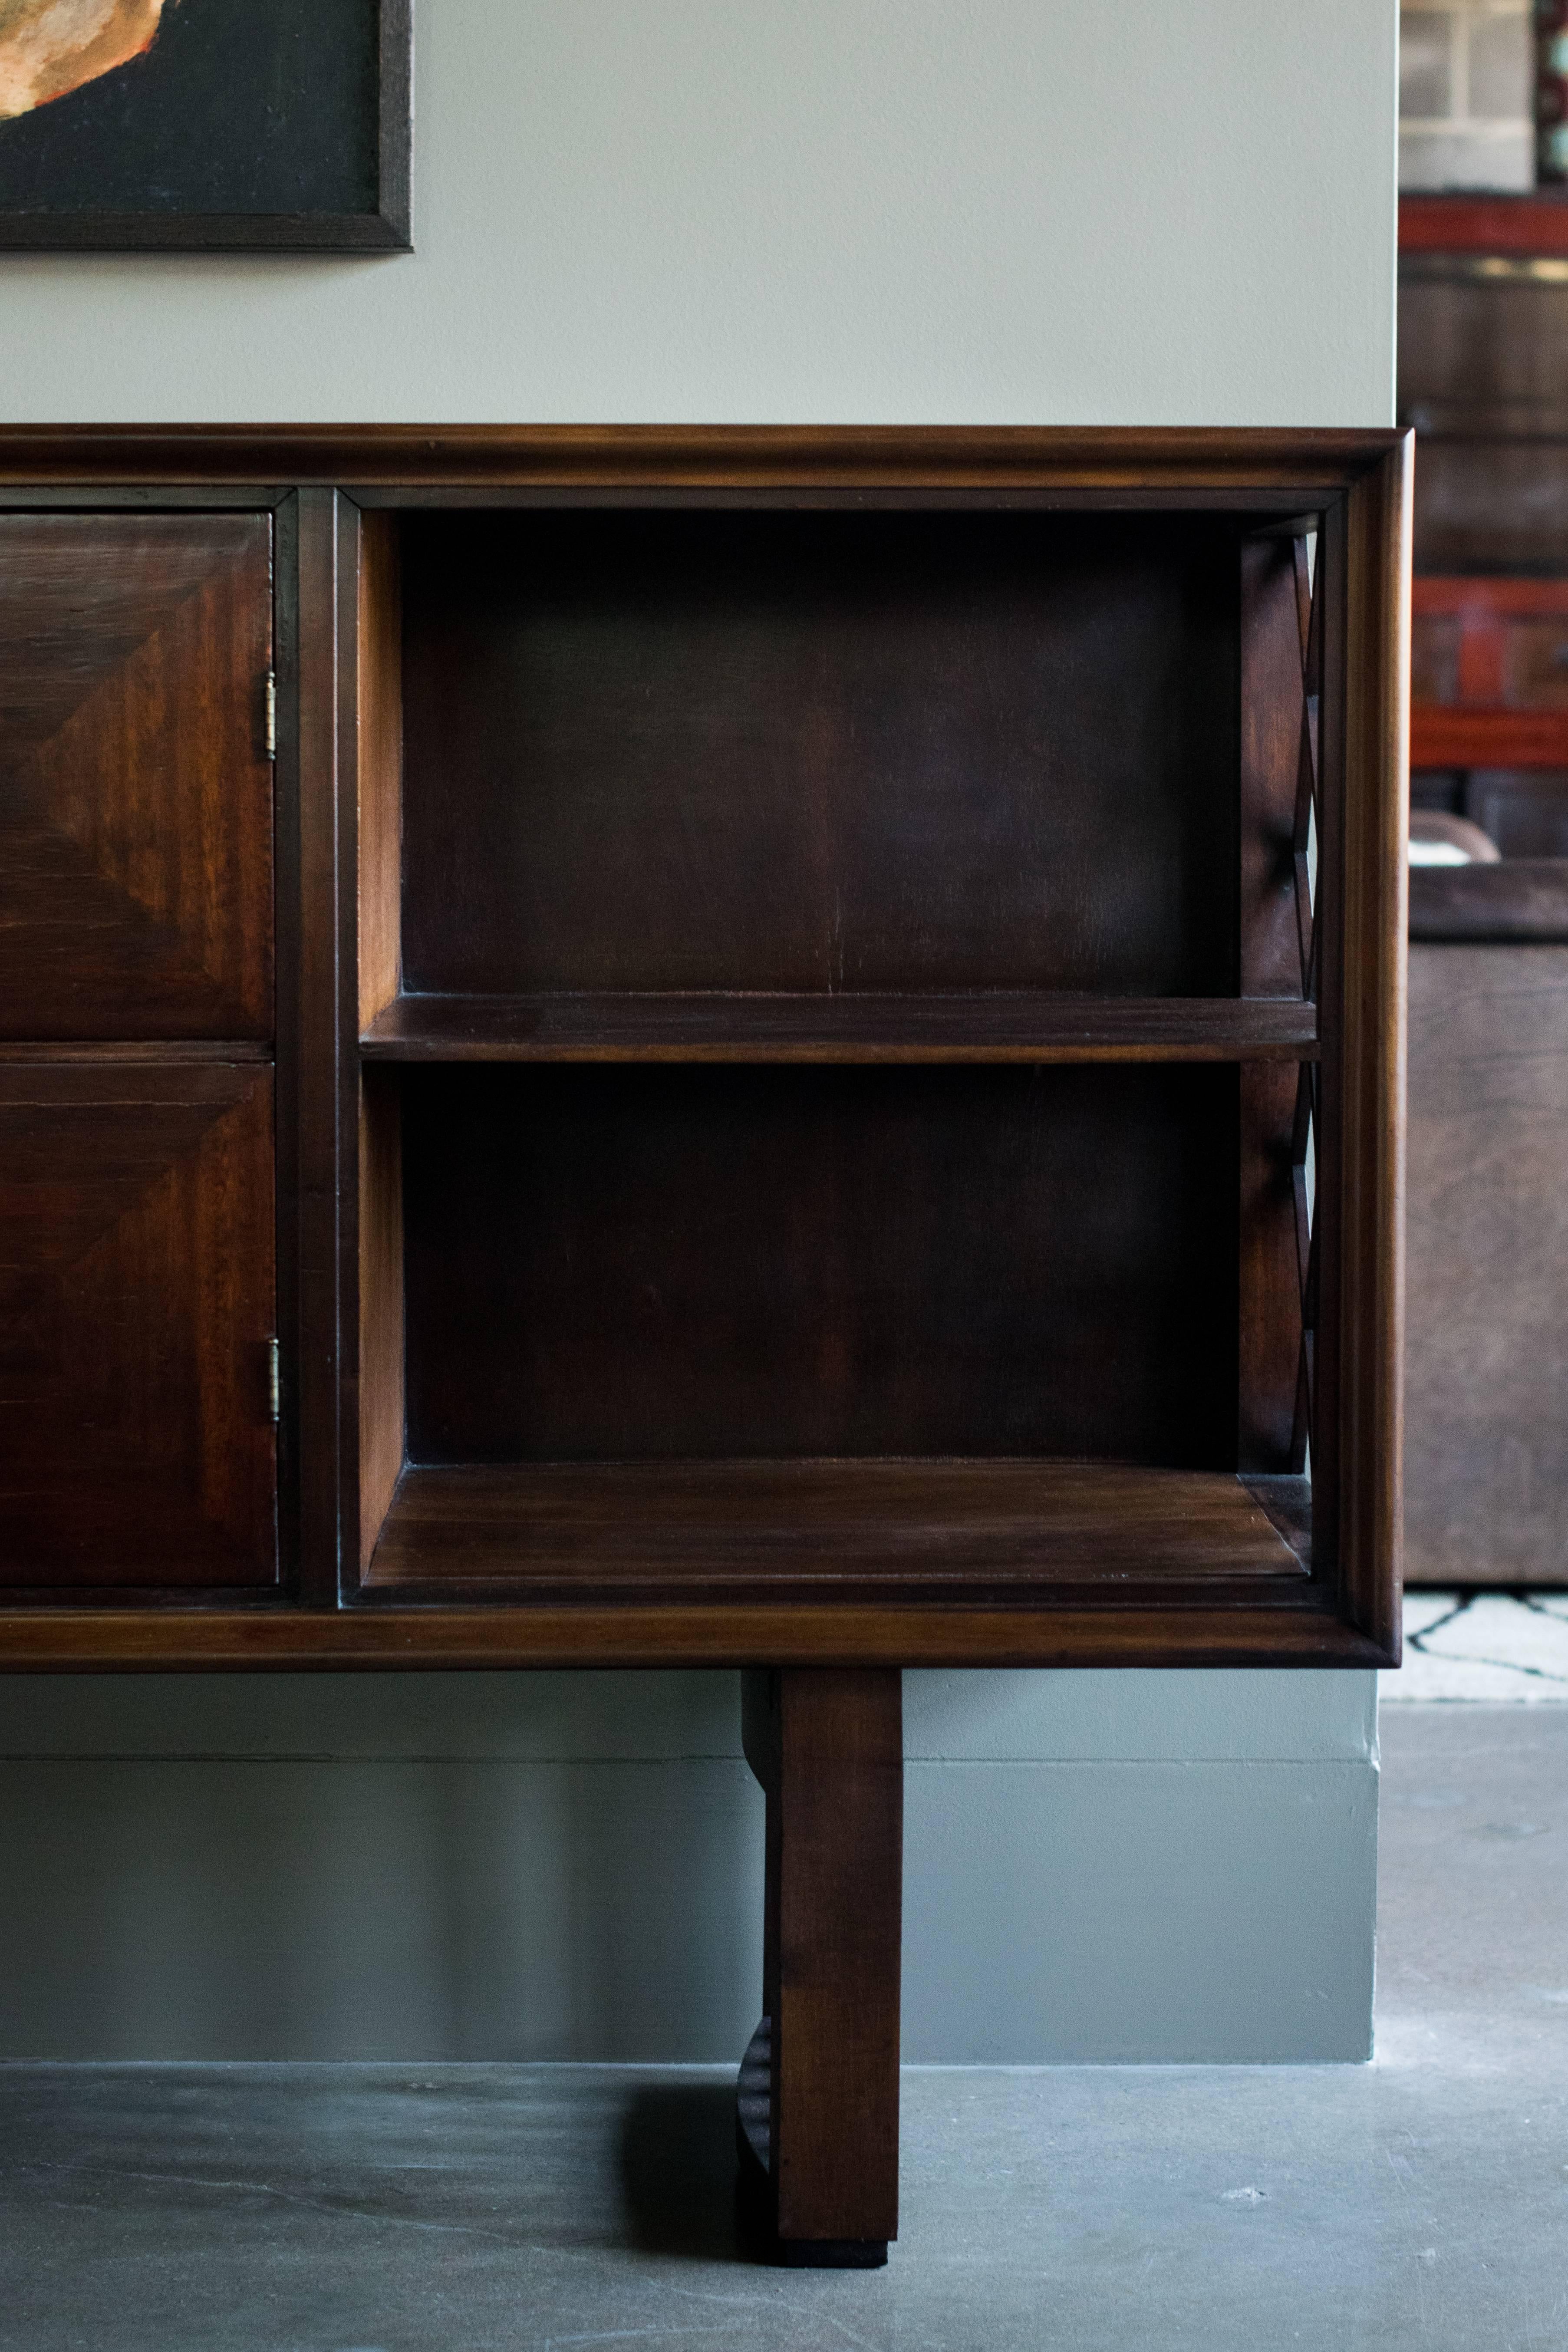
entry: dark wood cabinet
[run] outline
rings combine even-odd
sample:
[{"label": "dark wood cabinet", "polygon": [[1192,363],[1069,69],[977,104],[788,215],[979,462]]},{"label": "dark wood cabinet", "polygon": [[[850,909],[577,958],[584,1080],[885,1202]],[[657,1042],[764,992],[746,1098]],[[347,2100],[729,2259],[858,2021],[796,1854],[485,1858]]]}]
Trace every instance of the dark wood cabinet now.
[{"label": "dark wood cabinet", "polygon": [[[100,1447],[70,1509],[7,1503],[0,1662],[10,1665],[731,1664],[763,1675],[747,1746],[769,1790],[769,2026],[749,2061],[748,2142],[769,2171],[773,2220],[805,2259],[867,2259],[896,2227],[898,1670],[907,1664],[1381,1664],[1397,1655],[1408,441],[1394,434],[132,429],[0,434],[0,698],[24,716],[0,820],[26,849],[0,949],[0,1117],[16,1140],[0,1199],[44,1333],[12,1390],[18,1442],[69,1392],[37,1469],[62,1494],[77,1427]],[[258,1365],[279,1337],[279,1583],[247,1597],[203,1590],[270,1575],[272,1441]],[[146,1495],[185,1515],[160,1580]]]},{"label": "dark wood cabinet", "polygon": [[[0,440],[0,698],[5,716],[0,1067],[111,1068],[152,1088],[159,1058],[247,1094],[275,1072],[275,1188],[153,1102],[121,1124],[214,1192],[250,1283],[243,1311],[185,1269],[181,1343],[158,1377],[238,1399],[256,1342],[279,1340],[278,1588],[249,1611],[14,1612],[0,1643],[16,1659],[279,1657],[851,1663],[1384,1658],[1395,1646],[1405,446],[1396,436],[890,432],[155,431]],[[270,1540],[263,1483],[230,1562],[171,1543],[166,1585],[254,1580]],[[62,1232],[93,1153],[68,1119],[56,1142]]]}]

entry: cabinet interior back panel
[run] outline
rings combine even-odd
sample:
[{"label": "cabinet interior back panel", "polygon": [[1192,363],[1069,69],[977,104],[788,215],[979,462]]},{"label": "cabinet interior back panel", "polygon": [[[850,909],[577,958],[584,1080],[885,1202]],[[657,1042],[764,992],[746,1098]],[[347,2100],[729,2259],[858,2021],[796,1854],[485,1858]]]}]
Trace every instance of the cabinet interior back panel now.
[{"label": "cabinet interior back panel", "polygon": [[403,1072],[409,1460],[418,1463],[888,1455],[1084,1456],[1194,1469],[1236,1468],[1237,1074],[1232,1066],[993,1069],[637,1068],[431,1067]]},{"label": "cabinet interior back panel", "polygon": [[414,992],[1040,988],[1142,995],[1226,995],[1237,989],[1237,549],[1234,527],[1210,519],[973,513],[640,512],[411,515],[404,519],[404,987]]}]

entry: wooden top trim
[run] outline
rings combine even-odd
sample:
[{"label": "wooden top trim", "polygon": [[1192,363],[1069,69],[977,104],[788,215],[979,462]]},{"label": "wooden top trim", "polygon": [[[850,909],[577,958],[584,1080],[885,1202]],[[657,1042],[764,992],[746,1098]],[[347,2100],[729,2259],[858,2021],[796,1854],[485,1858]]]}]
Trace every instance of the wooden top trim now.
[{"label": "wooden top trim", "polygon": [[342,486],[654,490],[816,488],[1103,490],[1153,488],[1199,491],[1282,488],[1329,495],[1347,488],[1400,443],[1397,431],[1057,427],[206,424],[197,425],[34,425],[0,427],[0,484],[331,484]]}]

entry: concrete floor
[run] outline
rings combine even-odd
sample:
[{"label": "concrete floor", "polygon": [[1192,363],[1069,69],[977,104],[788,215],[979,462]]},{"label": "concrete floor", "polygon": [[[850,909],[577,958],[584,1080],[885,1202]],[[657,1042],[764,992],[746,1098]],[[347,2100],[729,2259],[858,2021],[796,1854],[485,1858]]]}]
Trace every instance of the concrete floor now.
[{"label": "concrete floor", "polygon": [[902,2238],[880,2273],[782,2273],[742,2260],[733,2241],[731,2085],[710,2071],[489,2067],[0,2067],[0,2347],[12,2352],[521,2352],[584,2346],[786,2347],[1165,2352],[1370,2351],[1563,2352],[1568,2324],[1568,1709],[1435,1706],[1391,1709],[1385,1718],[1377,2062],[1369,2068],[916,2070],[905,2074]]}]

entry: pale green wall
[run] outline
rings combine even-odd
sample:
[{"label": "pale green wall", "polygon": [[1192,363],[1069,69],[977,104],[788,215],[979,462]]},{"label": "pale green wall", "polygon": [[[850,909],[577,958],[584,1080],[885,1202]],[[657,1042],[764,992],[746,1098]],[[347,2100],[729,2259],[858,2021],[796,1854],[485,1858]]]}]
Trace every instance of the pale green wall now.
[{"label": "pale green wall", "polygon": [[418,0],[415,258],[0,258],[0,411],[13,418],[698,419],[1367,425],[1391,420],[1396,16],[1382,0]]},{"label": "pale green wall", "polygon": [[[15,420],[367,418],[1386,424],[1392,402],[1395,11],[1380,0],[423,0],[418,11],[416,257],[365,260],[0,257],[0,415]],[[732,1676],[0,1681],[0,2055],[710,2055],[736,2053],[757,2011],[761,1810],[740,1758]],[[1355,2057],[1369,2047],[1376,1802],[1375,1707],[1370,1675],[911,1676],[905,2018],[910,2057]]]}]

